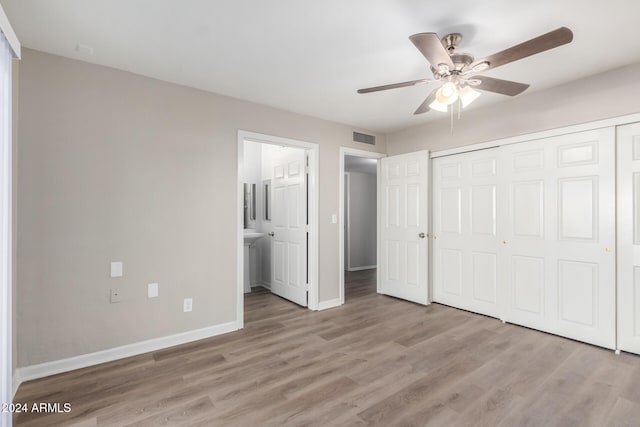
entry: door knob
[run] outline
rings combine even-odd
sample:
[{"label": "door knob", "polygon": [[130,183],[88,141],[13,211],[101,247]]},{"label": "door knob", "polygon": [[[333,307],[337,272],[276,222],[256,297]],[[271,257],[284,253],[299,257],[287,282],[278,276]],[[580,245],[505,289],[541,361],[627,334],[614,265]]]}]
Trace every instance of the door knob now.
[{"label": "door knob", "polygon": [[425,233],[419,233],[419,238],[425,238]]},{"label": "door knob", "polygon": [[272,237],[274,236],[274,232],[269,232],[268,235]]}]

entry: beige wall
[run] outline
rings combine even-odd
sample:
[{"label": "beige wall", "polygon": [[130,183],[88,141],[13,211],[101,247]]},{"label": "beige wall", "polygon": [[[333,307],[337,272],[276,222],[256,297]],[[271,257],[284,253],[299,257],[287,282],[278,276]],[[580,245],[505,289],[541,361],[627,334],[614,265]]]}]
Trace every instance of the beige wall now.
[{"label": "beige wall", "polygon": [[[640,112],[640,64],[634,64],[602,74],[589,77],[549,89],[522,95],[513,99],[479,109],[466,111],[461,120],[455,120],[453,134],[451,134],[449,117],[440,120],[387,135],[388,154],[399,154],[424,149],[435,151],[519,135],[607,118]],[[427,114],[438,114],[436,111]]]},{"label": "beige wall", "polygon": [[17,300],[18,296],[17,285],[17,218],[17,179],[18,157],[18,108],[19,62],[14,59],[12,70],[12,108],[13,112],[12,119],[12,240],[12,332],[12,369],[14,373],[17,366],[18,359],[17,354],[17,339],[18,335],[17,324]]},{"label": "beige wall", "polygon": [[[338,210],[339,146],[369,148],[350,141],[353,128],[102,67],[25,49],[20,69],[18,189],[18,364],[22,367],[236,320],[236,145],[238,129],[297,139],[320,144],[320,301],[338,298],[338,227],[329,220]],[[109,262],[115,260],[124,261],[124,278],[109,279]],[[159,282],[160,298],[147,300],[146,283]],[[124,300],[117,304],[109,304],[109,288],[119,287]],[[193,297],[194,312],[182,313],[182,298]],[[378,151],[386,151],[384,136],[378,135]]]}]

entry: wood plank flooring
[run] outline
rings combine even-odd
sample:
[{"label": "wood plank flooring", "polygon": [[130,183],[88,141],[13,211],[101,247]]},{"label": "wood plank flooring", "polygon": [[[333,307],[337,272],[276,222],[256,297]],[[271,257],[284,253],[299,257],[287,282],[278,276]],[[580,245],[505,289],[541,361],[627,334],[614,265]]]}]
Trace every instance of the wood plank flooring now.
[{"label": "wood plank flooring", "polygon": [[14,402],[70,402],[72,411],[60,414],[21,414],[14,417],[15,426],[173,425],[198,426],[397,426],[640,426],[640,357],[627,354],[615,356],[613,352],[434,303],[426,307],[375,294],[375,270],[347,273],[346,305],[319,313],[300,308],[261,289],[245,296],[245,330],[209,339],[25,383],[20,388]]}]

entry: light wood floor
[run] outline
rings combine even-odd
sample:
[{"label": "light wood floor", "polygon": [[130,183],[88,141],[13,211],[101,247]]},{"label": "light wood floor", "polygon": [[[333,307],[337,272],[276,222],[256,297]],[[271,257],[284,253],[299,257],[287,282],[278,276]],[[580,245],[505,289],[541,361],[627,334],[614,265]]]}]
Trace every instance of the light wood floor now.
[{"label": "light wood floor", "polygon": [[70,402],[73,410],[68,414],[16,416],[15,425],[59,426],[64,425],[130,425],[247,426],[254,427],[288,425],[349,426],[375,425],[500,426],[567,426],[640,425],[640,357],[627,354],[615,356],[613,352],[436,304],[425,307],[375,294],[375,270],[348,274],[346,306],[321,312],[309,312],[259,289],[246,296],[245,329],[234,333],[22,384],[15,402]]}]

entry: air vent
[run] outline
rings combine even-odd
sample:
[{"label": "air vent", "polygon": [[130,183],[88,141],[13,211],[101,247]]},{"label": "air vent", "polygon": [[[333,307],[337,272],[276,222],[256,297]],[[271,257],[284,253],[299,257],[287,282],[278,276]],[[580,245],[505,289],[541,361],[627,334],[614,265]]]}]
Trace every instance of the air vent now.
[{"label": "air vent", "polygon": [[375,145],[375,136],[362,133],[353,131],[353,141],[367,144],[371,145]]}]

